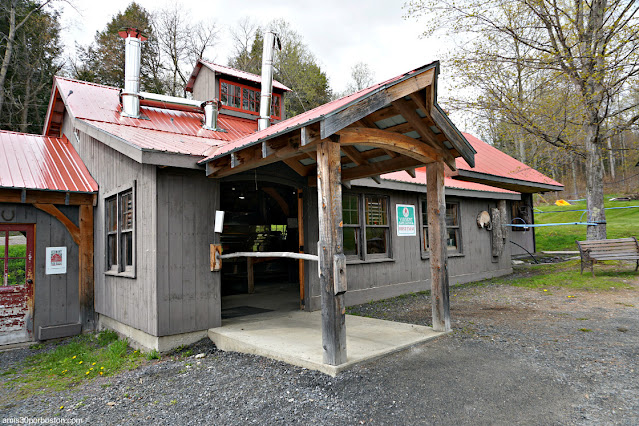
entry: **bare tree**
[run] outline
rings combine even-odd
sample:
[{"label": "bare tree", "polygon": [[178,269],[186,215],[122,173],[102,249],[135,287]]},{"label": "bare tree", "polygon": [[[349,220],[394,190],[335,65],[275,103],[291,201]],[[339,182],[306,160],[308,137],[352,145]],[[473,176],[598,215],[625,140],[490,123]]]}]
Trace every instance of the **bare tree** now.
[{"label": "bare tree", "polygon": [[172,7],[163,9],[156,13],[154,18],[154,33],[157,39],[163,60],[169,73],[168,88],[171,95],[176,96],[185,96],[185,87],[190,73],[198,59],[202,58],[207,50],[215,45],[218,41],[219,31],[215,23],[205,24],[200,23],[192,24],[192,19],[187,11],[180,4],[176,4]]},{"label": "bare tree", "polygon": [[[511,96],[504,96],[508,101],[497,99],[496,104],[513,124],[555,146],[573,150],[577,139],[583,143],[586,166],[588,220],[598,224],[587,228],[587,239],[601,239],[606,237],[603,185],[602,153],[615,128],[626,129],[636,124],[639,119],[637,100],[632,101],[629,92],[639,76],[639,2],[624,0],[417,0],[409,4],[409,15],[427,15],[427,34],[433,34],[441,30],[461,42],[454,56],[456,72],[476,75],[477,70],[491,68],[491,74],[484,72],[483,76],[497,83],[499,76],[519,65],[522,72],[539,79],[537,89],[547,94],[564,93],[566,97],[558,98],[547,115],[548,120],[535,120],[528,110],[528,94],[536,94],[531,84],[525,94],[525,103],[510,102]],[[553,125],[559,117],[566,124],[560,133]],[[512,54],[514,43],[526,49],[521,55]],[[495,92],[506,92],[498,87],[491,86]],[[617,107],[619,98],[624,100],[621,108]]]},{"label": "bare tree", "polygon": [[346,91],[345,95],[353,93],[368,87],[375,83],[375,77],[374,73],[371,69],[367,63],[359,62],[351,68],[351,80],[348,85]]}]

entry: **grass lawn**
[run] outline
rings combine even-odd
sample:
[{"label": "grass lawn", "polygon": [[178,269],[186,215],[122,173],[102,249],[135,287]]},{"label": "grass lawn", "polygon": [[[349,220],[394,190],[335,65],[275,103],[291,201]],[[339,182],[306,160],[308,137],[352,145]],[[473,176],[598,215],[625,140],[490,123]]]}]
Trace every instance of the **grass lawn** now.
[{"label": "grass lawn", "polygon": [[[25,270],[26,266],[25,259],[10,259],[8,265],[8,286],[19,285],[23,285],[25,282]],[[9,250],[8,257],[14,257],[25,258],[26,249],[26,245],[22,244],[17,244],[15,245],[10,245]],[[0,245],[0,270],[4,271],[4,263],[5,249],[4,245]],[[1,277],[0,279],[0,286],[1,284]]]},{"label": "grass lawn", "polygon": [[[43,350],[27,358],[19,367],[1,373],[3,386],[11,388],[11,398],[24,398],[34,394],[70,388],[85,381],[104,376],[110,376],[126,369],[134,369],[144,361],[144,357],[137,351],[132,350],[128,345],[128,340],[119,340],[117,334],[112,331],[104,331],[98,334],[88,334],[77,336],[60,344],[36,344],[31,348]],[[0,400],[0,406],[12,402]]]},{"label": "grass lawn", "polygon": [[[535,229],[536,242],[538,251],[549,250],[577,250],[576,240],[586,240],[586,225],[567,225],[565,226],[539,227]],[[609,239],[635,236],[639,238],[639,207],[630,209],[622,209],[606,210],[607,230],[607,235]],[[565,210],[573,210],[586,209],[586,201],[580,201],[568,206],[544,205],[535,208],[535,223],[540,224],[548,223],[587,222],[587,212],[569,212]],[[607,201],[614,196],[608,194],[605,198],[605,207],[639,206],[639,200],[633,201]],[[539,213],[548,211],[558,212],[560,213]]]},{"label": "grass lawn", "polygon": [[528,265],[525,277],[518,273],[503,277],[486,280],[476,283],[477,285],[488,284],[501,284],[545,291],[555,288],[562,288],[580,290],[595,290],[628,289],[636,288],[631,283],[638,277],[639,273],[634,271],[634,262],[613,261],[597,264],[595,268],[595,277],[592,277],[589,269],[580,274],[580,260],[571,260],[571,261],[555,264]]}]

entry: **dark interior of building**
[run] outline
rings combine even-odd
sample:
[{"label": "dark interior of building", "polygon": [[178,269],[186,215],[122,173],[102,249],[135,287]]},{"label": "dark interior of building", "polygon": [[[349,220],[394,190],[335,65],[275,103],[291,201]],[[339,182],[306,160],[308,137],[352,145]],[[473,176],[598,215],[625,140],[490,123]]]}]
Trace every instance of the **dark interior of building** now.
[{"label": "dark interior of building", "polygon": [[[292,187],[268,182],[248,181],[237,181],[221,184],[221,209],[225,212],[224,225],[221,241],[223,253],[246,252],[299,252],[298,213],[298,191]],[[245,257],[224,259],[222,270],[222,296],[249,293],[249,269],[252,263],[255,292],[267,286],[283,286],[299,293],[298,261],[293,259],[271,258],[253,258],[249,260]]]}]

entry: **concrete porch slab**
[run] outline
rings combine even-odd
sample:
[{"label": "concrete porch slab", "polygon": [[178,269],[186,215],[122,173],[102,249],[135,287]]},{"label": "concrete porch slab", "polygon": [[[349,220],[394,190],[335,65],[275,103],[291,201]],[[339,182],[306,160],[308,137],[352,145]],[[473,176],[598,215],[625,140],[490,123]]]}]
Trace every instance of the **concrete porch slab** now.
[{"label": "concrete porch slab", "polygon": [[209,329],[208,336],[221,350],[259,355],[302,367],[319,371],[332,376],[352,367],[419,344],[438,337],[446,333],[432,331],[431,327],[400,323],[356,316],[346,315],[347,353],[347,362],[338,366],[323,364],[321,325],[321,312],[307,312],[295,311],[260,314],[243,317],[241,321],[224,321],[222,327]]}]

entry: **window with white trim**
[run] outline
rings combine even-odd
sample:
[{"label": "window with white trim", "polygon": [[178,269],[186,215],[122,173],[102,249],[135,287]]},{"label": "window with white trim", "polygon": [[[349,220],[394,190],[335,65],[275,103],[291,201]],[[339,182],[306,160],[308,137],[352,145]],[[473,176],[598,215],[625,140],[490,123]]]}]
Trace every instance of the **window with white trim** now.
[{"label": "window with white trim", "polygon": [[106,272],[122,274],[128,276],[133,276],[135,269],[135,195],[134,188],[130,187],[107,197],[105,201],[106,245]]}]

